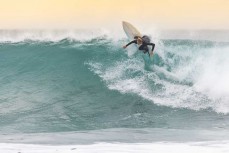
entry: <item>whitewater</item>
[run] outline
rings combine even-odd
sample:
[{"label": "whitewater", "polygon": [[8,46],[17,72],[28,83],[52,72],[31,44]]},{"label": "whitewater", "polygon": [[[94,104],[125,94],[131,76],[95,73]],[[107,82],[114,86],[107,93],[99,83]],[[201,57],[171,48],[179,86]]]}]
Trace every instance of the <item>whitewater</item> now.
[{"label": "whitewater", "polygon": [[184,153],[195,152],[228,152],[229,109],[229,48],[228,31],[201,31],[197,32],[183,31],[169,31],[161,32],[149,29],[146,33],[150,35],[156,45],[153,63],[147,63],[142,56],[141,52],[132,47],[125,50],[122,46],[129,42],[122,31],[96,30],[0,30],[0,109],[0,152],[36,152],[60,152],[167,152],[171,151]]}]

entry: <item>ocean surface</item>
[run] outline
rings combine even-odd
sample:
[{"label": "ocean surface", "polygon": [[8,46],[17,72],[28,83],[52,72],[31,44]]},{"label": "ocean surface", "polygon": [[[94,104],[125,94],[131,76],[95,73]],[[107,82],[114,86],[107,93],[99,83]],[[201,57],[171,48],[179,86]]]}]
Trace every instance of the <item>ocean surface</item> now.
[{"label": "ocean surface", "polygon": [[160,33],[154,32],[149,34],[156,45],[153,62],[144,60],[143,54],[134,47],[122,48],[128,41],[121,31],[117,33],[101,30],[75,30],[71,31],[59,30],[54,31],[42,30],[0,30],[0,37],[0,152],[18,153],[41,152],[153,152],[180,152],[184,153],[193,152],[229,152],[229,32],[210,31],[190,32],[176,31]]}]

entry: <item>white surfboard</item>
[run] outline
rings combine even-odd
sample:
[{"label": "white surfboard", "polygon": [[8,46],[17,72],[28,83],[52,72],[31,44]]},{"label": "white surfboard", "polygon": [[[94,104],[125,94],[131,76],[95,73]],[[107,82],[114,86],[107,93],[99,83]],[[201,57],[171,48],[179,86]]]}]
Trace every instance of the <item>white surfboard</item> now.
[{"label": "white surfboard", "polygon": [[[131,41],[133,40],[135,36],[139,36],[142,37],[142,34],[131,24],[125,21],[122,22],[124,32],[125,32],[130,42]],[[153,60],[153,56],[149,56],[148,54],[144,54],[143,52],[143,58],[146,62],[151,61]],[[136,46],[137,48],[137,45]]]}]

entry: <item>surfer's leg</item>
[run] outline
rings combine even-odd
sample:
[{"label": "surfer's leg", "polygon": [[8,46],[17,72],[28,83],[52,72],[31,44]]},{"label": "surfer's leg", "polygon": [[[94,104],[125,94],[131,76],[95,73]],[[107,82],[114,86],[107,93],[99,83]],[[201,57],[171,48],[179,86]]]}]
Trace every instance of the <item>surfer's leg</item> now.
[{"label": "surfer's leg", "polygon": [[141,50],[145,53],[149,51],[148,47],[146,46],[148,45],[141,45],[139,48],[139,50]]},{"label": "surfer's leg", "polygon": [[139,50],[144,50],[144,45],[141,45],[139,48]]},{"label": "surfer's leg", "polygon": [[139,50],[142,50],[145,55],[147,52],[150,57],[149,49],[147,45],[141,45],[139,48]]}]

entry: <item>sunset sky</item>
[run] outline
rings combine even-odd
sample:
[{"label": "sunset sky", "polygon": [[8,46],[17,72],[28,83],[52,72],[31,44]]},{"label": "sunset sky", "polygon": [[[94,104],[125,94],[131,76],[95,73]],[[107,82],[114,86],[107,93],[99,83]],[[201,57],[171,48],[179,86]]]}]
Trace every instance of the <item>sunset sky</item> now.
[{"label": "sunset sky", "polygon": [[229,29],[229,0],[0,0],[0,29],[48,29],[52,28],[57,29],[94,29],[102,27],[106,28],[120,26],[121,21],[123,20],[138,24],[144,24],[158,28],[165,29]]}]

